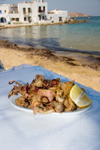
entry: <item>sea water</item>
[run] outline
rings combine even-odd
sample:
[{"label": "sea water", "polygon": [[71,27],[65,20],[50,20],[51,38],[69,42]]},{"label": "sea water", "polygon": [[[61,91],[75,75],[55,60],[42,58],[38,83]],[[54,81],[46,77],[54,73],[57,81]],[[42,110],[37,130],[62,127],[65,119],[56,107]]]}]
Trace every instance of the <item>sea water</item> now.
[{"label": "sea water", "polygon": [[52,51],[68,51],[84,53],[88,53],[93,54],[100,55],[100,16],[96,17],[89,17],[83,18],[85,17],[79,18],[76,19],[79,20],[84,20],[84,19],[88,20],[88,22],[73,24],[54,25],[36,26],[23,27],[15,28],[9,28],[1,30],[0,31],[0,38],[7,40],[16,44],[27,45],[41,47],[39,46],[45,47],[51,50]]}]

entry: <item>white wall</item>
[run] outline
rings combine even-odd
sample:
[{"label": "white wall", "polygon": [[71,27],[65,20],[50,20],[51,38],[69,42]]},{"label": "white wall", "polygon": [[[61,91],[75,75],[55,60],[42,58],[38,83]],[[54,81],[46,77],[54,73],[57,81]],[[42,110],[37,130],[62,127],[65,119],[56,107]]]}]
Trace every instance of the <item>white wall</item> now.
[{"label": "white wall", "polygon": [[[10,22],[11,22],[14,17],[15,21],[14,19],[15,22],[17,18],[20,18],[19,14],[9,14]],[[19,21],[18,20],[18,22],[19,22]]]},{"label": "white wall", "polygon": [[6,20],[5,24],[6,23],[10,22],[9,12],[11,11],[11,8],[9,4],[2,4],[4,5],[0,5],[0,9],[1,13],[0,15],[0,19],[3,18],[7,19]]},{"label": "white wall", "polygon": [[[31,8],[31,4],[29,3],[19,3],[18,6],[18,11],[19,15],[20,19],[19,17],[20,22],[24,22],[24,17],[26,17],[26,21],[28,21],[28,14],[29,16],[28,12],[28,8]],[[26,14],[23,14],[23,8],[27,9],[26,10]]]},{"label": "white wall", "polygon": [[[18,10],[20,18],[20,22],[25,22],[24,19],[25,16],[27,18],[26,21],[27,19],[26,23],[28,20],[28,17],[31,17],[31,21],[34,22],[39,22],[39,18],[38,15],[45,16],[47,16],[48,11],[47,4],[46,2],[40,2],[36,1],[38,2],[24,3],[26,2],[22,3],[19,3],[18,6]],[[43,10],[43,6],[45,6],[45,12],[44,13],[42,12],[38,12],[39,6],[41,7],[41,10]],[[32,12],[29,14],[28,12],[28,8],[31,8]],[[26,14],[23,14],[23,8],[27,9],[26,10]]]},{"label": "white wall", "polygon": [[2,4],[4,5],[0,5],[0,9],[2,12],[2,14],[6,13],[7,15],[11,10],[11,8],[9,4]]},{"label": "white wall", "polygon": [[0,14],[0,19],[3,18],[7,19],[5,20],[7,21],[3,23],[7,23],[10,22],[10,18],[9,15],[5,14]]},{"label": "white wall", "polygon": [[31,6],[32,12],[32,16],[31,14],[32,20],[32,22],[38,22],[38,4],[37,3],[33,3]]},{"label": "white wall", "polygon": [[67,19],[65,18],[68,18],[68,13],[69,12],[65,11],[60,12],[62,11],[59,12],[54,14],[48,14],[47,17],[48,15],[48,19],[49,21],[51,17],[52,18],[51,21],[54,22],[59,22],[59,17],[61,17],[63,22]]}]

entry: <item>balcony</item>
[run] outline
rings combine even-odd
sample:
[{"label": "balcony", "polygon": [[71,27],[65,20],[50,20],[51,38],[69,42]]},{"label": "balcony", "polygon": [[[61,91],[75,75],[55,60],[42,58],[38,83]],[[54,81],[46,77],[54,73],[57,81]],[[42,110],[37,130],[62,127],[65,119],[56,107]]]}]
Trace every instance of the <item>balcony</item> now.
[{"label": "balcony", "polygon": [[43,10],[38,10],[39,13],[45,13],[45,11]]}]

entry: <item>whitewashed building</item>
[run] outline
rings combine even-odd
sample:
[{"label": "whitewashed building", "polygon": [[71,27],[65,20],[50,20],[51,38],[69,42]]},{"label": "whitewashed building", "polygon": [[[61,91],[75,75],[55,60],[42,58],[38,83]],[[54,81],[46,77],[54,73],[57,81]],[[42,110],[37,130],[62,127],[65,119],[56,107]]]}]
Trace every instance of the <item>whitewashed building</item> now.
[{"label": "whitewashed building", "polygon": [[18,5],[14,5],[4,4],[0,5],[0,23],[9,23],[7,24],[12,23],[50,23],[54,22],[55,23],[62,22],[66,21],[66,20],[68,17],[68,11],[56,10],[55,10],[48,12],[48,7],[47,2],[46,2],[43,0],[38,1],[38,0],[37,1],[27,2],[19,3]]},{"label": "whitewashed building", "polygon": [[65,11],[56,9],[54,10],[53,10],[49,12],[48,13],[48,19],[52,21],[53,22],[63,22],[67,20],[68,20],[69,16],[68,15],[68,11]]}]

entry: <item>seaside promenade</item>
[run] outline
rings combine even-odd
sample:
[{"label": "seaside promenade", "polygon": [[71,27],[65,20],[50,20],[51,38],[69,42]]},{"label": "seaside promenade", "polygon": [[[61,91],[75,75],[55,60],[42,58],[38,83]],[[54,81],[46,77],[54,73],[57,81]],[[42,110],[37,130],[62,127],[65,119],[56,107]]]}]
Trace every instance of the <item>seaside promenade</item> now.
[{"label": "seaside promenade", "polygon": [[0,26],[0,29],[10,28],[23,27],[32,26],[36,26],[49,25],[55,25],[68,24],[82,23],[88,22],[88,20],[84,19],[80,21],[76,19],[76,17],[73,19],[68,20],[70,21],[63,22],[53,23],[49,23],[43,22],[45,23],[25,23],[27,24],[23,23],[19,23],[7,24],[2,24],[1,22]]}]

